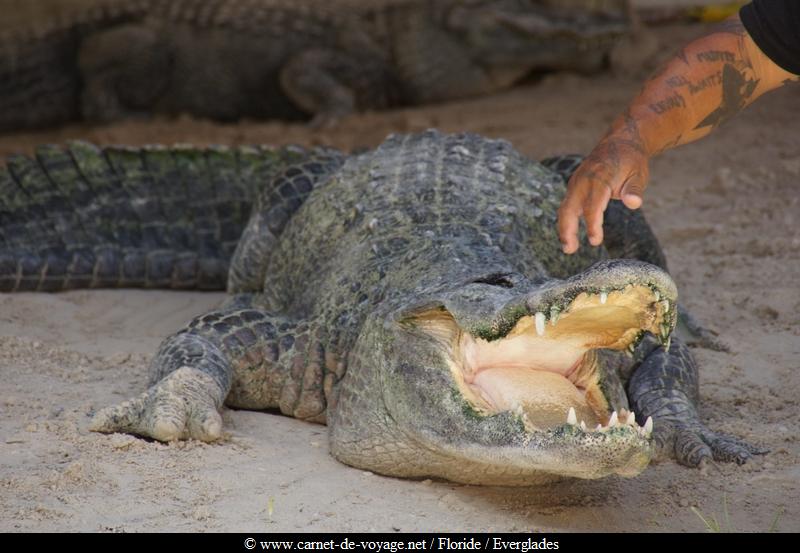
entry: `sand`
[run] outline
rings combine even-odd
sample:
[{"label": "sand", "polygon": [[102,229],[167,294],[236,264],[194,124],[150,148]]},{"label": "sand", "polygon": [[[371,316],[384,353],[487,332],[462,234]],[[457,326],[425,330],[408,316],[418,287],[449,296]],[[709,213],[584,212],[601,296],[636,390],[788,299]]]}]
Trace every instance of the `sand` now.
[{"label": "sand", "polygon": [[[772,452],[741,467],[726,464],[695,471],[668,461],[655,463],[636,479],[572,480],[537,488],[484,487],[389,478],[344,466],[327,454],[327,428],[272,414],[224,410],[227,439],[215,444],[188,442],[165,445],[122,435],[101,435],[86,431],[92,412],[142,391],[148,359],[163,337],[223,299],[218,293],[123,290],[98,290],[53,294],[0,294],[0,531],[200,532],[215,531],[705,531],[705,526],[691,508],[721,518],[726,503],[733,530],[766,531],[777,517],[780,531],[800,531],[799,403],[800,379],[800,227],[797,220],[800,177],[800,87],[794,85],[769,95],[708,139],[670,152],[655,160],[644,207],[665,249],[684,304],[731,348],[729,353],[695,348],[701,368],[701,415],[711,427],[768,447]],[[448,131],[468,130],[507,139],[530,157],[588,150],[637,89],[653,58],[612,76],[553,75],[491,97],[434,106],[352,116],[324,131],[277,123],[244,123],[226,126],[188,119],[130,122],[95,128],[76,126],[57,131],[0,136],[0,154],[31,151],[33,144],[83,137],[103,144],[160,142],[328,144],[344,148],[376,145],[387,133],[436,127]],[[656,32],[657,60],[703,28],[675,25]]]}]

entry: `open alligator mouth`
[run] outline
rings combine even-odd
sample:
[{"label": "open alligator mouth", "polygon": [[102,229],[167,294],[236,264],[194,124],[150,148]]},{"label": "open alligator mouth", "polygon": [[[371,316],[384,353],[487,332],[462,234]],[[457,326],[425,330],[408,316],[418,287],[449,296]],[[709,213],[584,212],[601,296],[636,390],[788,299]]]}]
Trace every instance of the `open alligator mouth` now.
[{"label": "open alligator mouth", "polygon": [[646,439],[652,431],[651,418],[639,426],[633,414],[624,409],[614,411],[603,391],[598,348],[632,352],[647,331],[653,334],[667,347],[676,318],[675,287],[664,289],[652,283],[638,284],[626,283],[617,288],[574,290],[564,296],[552,295],[519,318],[504,335],[485,339],[463,329],[446,309],[428,310],[414,317],[417,327],[433,336],[444,345],[449,365],[460,392],[473,409],[486,416],[508,411],[518,414],[529,432],[563,429],[565,423],[584,432],[606,432],[613,428],[626,427]]}]

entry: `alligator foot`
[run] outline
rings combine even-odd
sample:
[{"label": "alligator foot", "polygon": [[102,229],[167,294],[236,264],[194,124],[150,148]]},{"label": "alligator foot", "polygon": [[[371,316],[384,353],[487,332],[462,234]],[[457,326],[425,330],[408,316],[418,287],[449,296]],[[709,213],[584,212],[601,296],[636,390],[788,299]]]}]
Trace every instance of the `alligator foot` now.
[{"label": "alligator foot", "polygon": [[215,399],[221,396],[219,385],[208,375],[198,370],[188,367],[178,369],[137,397],[112,407],[101,410],[94,417],[89,428],[93,431],[107,433],[121,432],[152,438],[164,442],[192,438],[208,442],[220,439],[222,431],[222,421],[219,412],[220,403]]},{"label": "alligator foot", "polygon": [[674,424],[656,421],[653,435],[656,443],[663,452],[667,453],[672,452],[676,460],[681,464],[692,467],[699,467],[711,460],[723,462],[734,462],[739,465],[743,464],[754,455],[768,454],[768,449],[755,446],[728,435],[712,431],[701,423],[689,424],[678,423]]}]

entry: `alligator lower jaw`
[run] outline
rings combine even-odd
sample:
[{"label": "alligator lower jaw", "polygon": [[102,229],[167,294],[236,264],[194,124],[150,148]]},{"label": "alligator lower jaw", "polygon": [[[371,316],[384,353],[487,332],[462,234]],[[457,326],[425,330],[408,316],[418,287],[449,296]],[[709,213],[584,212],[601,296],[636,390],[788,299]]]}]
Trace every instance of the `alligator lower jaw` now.
[{"label": "alligator lower jaw", "polygon": [[650,433],[639,427],[627,411],[614,414],[601,388],[596,349],[632,350],[646,330],[668,342],[672,316],[670,302],[662,299],[659,293],[644,285],[628,285],[621,289],[600,293],[584,292],[579,294],[565,307],[547,317],[541,312],[521,317],[507,335],[497,340],[488,341],[461,330],[452,318],[438,316],[439,325],[449,325],[449,356],[451,369],[462,395],[475,410],[487,416],[508,411],[518,414],[529,431],[555,430],[567,423],[594,431],[604,431],[619,424],[630,426],[641,435]]}]

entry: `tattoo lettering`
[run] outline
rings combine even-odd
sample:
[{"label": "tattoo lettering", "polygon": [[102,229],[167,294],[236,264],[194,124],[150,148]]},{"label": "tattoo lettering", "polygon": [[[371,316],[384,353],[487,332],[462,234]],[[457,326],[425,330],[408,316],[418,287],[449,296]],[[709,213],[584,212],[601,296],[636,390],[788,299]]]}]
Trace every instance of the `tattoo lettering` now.
[{"label": "tattoo lettering", "polygon": [[674,94],[663,100],[649,105],[649,107],[655,114],[662,114],[676,108],[686,108],[686,103],[683,97],[679,94]]},{"label": "tattoo lettering", "polygon": [[701,52],[696,55],[697,60],[701,62],[720,62],[733,63],[736,61],[735,56],[732,52],[724,51],[712,50],[710,51]]},{"label": "tattoo lettering", "polygon": [[628,109],[623,113],[623,124],[624,136],[616,136],[613,142],[625,145],[642,154],[645,154],[645,151],[637,122]]},{"label": "tattoo lettering", "polygon": [[719,107],[702,120],[695,128],[695,130],[709,126],[715,128],[740,111],[747,104],[747,100],[751,97],[759,82],[758,79],[748,78],[744,71],[737,69],[733,64],[725,64],[722,73],[722,98]]},{"label": "tattoo lettering", "polygon": [[701,80],[696,83],[689,83],[688,87],[689,93],[693,95],[711,86],[718,85],[722,82],[722,71],[717,72]]},{"label": "tattoo lettering", "polygon": [[691,84],[684,76],[680,75],[669,77],[666,81],[667,85],[673,88],[677,88],[681,86],[685,86],[687,85],[691,86]]}]

